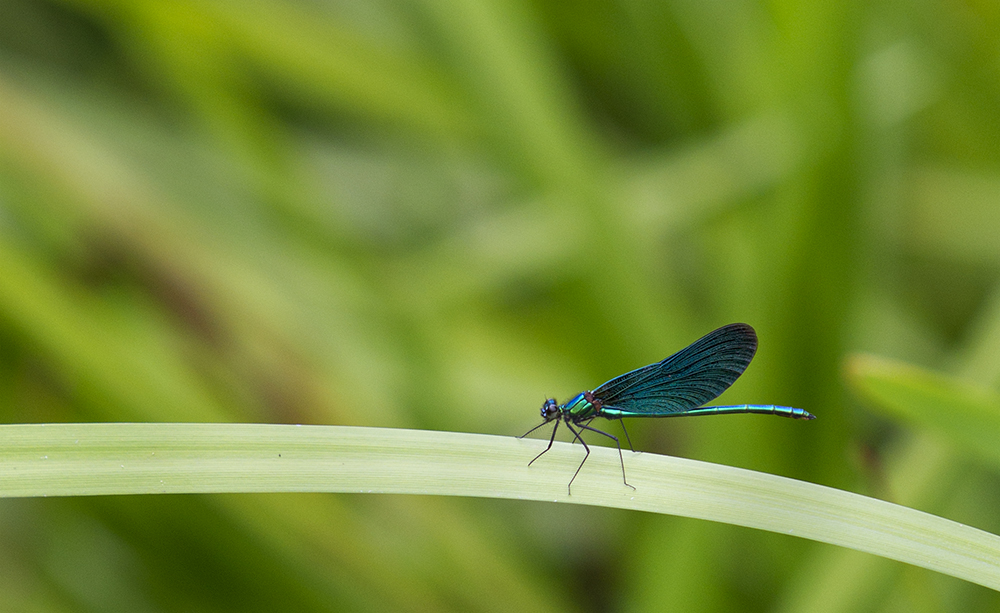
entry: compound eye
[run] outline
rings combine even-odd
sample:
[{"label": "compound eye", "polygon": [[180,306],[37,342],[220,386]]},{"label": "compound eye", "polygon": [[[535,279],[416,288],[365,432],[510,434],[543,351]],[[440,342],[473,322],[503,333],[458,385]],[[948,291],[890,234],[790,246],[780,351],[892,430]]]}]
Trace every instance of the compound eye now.
[{"label": "compound eye", "polygon": [[558,412],[558,407],[557,402],[551,398],[546,400],[543,404],[541,408],[541,416],[546,419],[550,418]]}]

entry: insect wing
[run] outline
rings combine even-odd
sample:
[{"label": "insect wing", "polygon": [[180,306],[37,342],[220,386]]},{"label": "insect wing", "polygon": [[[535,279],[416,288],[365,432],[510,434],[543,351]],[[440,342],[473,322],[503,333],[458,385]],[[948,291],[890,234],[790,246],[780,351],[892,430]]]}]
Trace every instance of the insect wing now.
[{"label": "insect wing", "polygon": [[614,407],[630,413],[649,415],[679,413],[701,406],[719,396],[744,372],[754,356],[757,346],[757,337],[751,325],[737,323],[722,327],[706,335],[684,349],[659,362],[621,375],[601,385],[592,393],[607,407]]}]

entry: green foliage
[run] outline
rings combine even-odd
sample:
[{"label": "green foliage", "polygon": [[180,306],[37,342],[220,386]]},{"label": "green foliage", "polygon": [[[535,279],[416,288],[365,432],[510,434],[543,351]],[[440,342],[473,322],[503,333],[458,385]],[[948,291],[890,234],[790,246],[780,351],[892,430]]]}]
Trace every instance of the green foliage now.
[{"label": "green foliage", "polygon": [[903,363],[870,356],[855,356],[848,363],[848,378],[859,393],[871,399],[873,404],[929,430],[945,435],[950,443],[957,448],[976,454],[985,461],[995,465],[1000,464],[1000,451],[995,443],[1000,432],[1000,394],[954,377],[949,377]]},{"label": "green foliage", "polygon": [[[774,473],[883,498],[997,533],[1000,527],[989,417],[971,418],[1000,380],[1000,242],[995,240],[1000,206],[1000,14],[988,3],[521,2],[497,0],[400,2],[9,0],[0,3],[0,413],[4,422],[247,422],[365,425],[517,435],[532,427],[545,396],[565,397],[676,350],[718,325],[745,320],[757,329],[762,345],[748,372],[721,400],[801,406],[819,417],[809,424],[756,416],[629,424],[637,448]],[[528,502],[425,497],[249,494],[2,501],[0,603],[23,610],[368,610],[767,611],[996,610],[999,597],[984,588],[870,556],[769,533],[660,515]],[[852,361],[848,371],[859,397],[844,394],[842,360],[854,350],[901,360],[937,374]],[[951,385],[951,374],[985,389]]]}]

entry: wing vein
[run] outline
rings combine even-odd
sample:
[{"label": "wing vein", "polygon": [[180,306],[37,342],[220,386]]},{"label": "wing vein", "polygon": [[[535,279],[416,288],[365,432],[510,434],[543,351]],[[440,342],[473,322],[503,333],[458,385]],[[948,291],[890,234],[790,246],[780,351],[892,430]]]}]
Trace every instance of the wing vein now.
[{"label": "wing vein", "polygon": [[731,324],[713,331],[685,348],[659,362],[626,373],[606,382],[594,390],[594,396],[600,399],[606,407],[614,407],[624,411],[640,414],[683,412],[701,406],[719,396],[745,371],[756,351],[757,337],[752,327],[746,324]]}]

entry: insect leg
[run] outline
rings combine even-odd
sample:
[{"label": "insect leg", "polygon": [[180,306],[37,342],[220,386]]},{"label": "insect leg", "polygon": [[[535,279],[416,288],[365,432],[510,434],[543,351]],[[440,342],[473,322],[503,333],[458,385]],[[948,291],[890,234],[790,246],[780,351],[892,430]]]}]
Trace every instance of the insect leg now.
[{"label": "insect leg", "polygon": [[[592,427],[591,427],[585,423],[577,424],[580,428],[592,431],[608,437],[615,441],[617,447],[619,452],[624,484],[633,489],[635,489],[635,487],[628,484],[626,479],[624,465],[622,450],[620,444],[620,442],[618,438],[610,434]],[[589,448],[588,450],[588,456],[589,454]]]},{"label": "insect leg", "polygon": [[534,431],[541,427],[545,425],[550,421],[546,420],[531,429],[518,437],[516,437],[520,439],[523,438]]},{"label": "insect leg", "polygon": [[[528,467],[536,460],[549,450],[551,449],[556,433],[559,424],[559,420],[557,419],[554,426],[550,440],[546,448],[528,463]],[[543,423],[539,425],[544,425]],[[537,425],[535,429],[537,429]]]},{"label": "insect leg", "polygon": [[623,419],[619,419],[619,421],[622,427],[623,431],[625,435],[631,451],[635,452],[634,448],[631,442],[630,437],[624,425],[624,421]]},{"label": "insect leg", "polygon": [[[595,417],[591,417],[581,422],[575,422],[578,426],[583,427],[587,426],[592,422]],[[578,439],[582,443],[582,439],[578,436],[571,441],[571,443],[575,443]]]},{"label": "insect leg", "polygon": [[[573,427],[567,420],[566,426],[574,433],[575,440],[579,440],[585,449],[586,453],[584,457],[570,481],[567,487],[569,496],[571,494],[571,485],[579,473],[590,454],[589,446],[585,443],[579,433]],[[583,428],[592,429],[585,425],[579,424]]]}]

